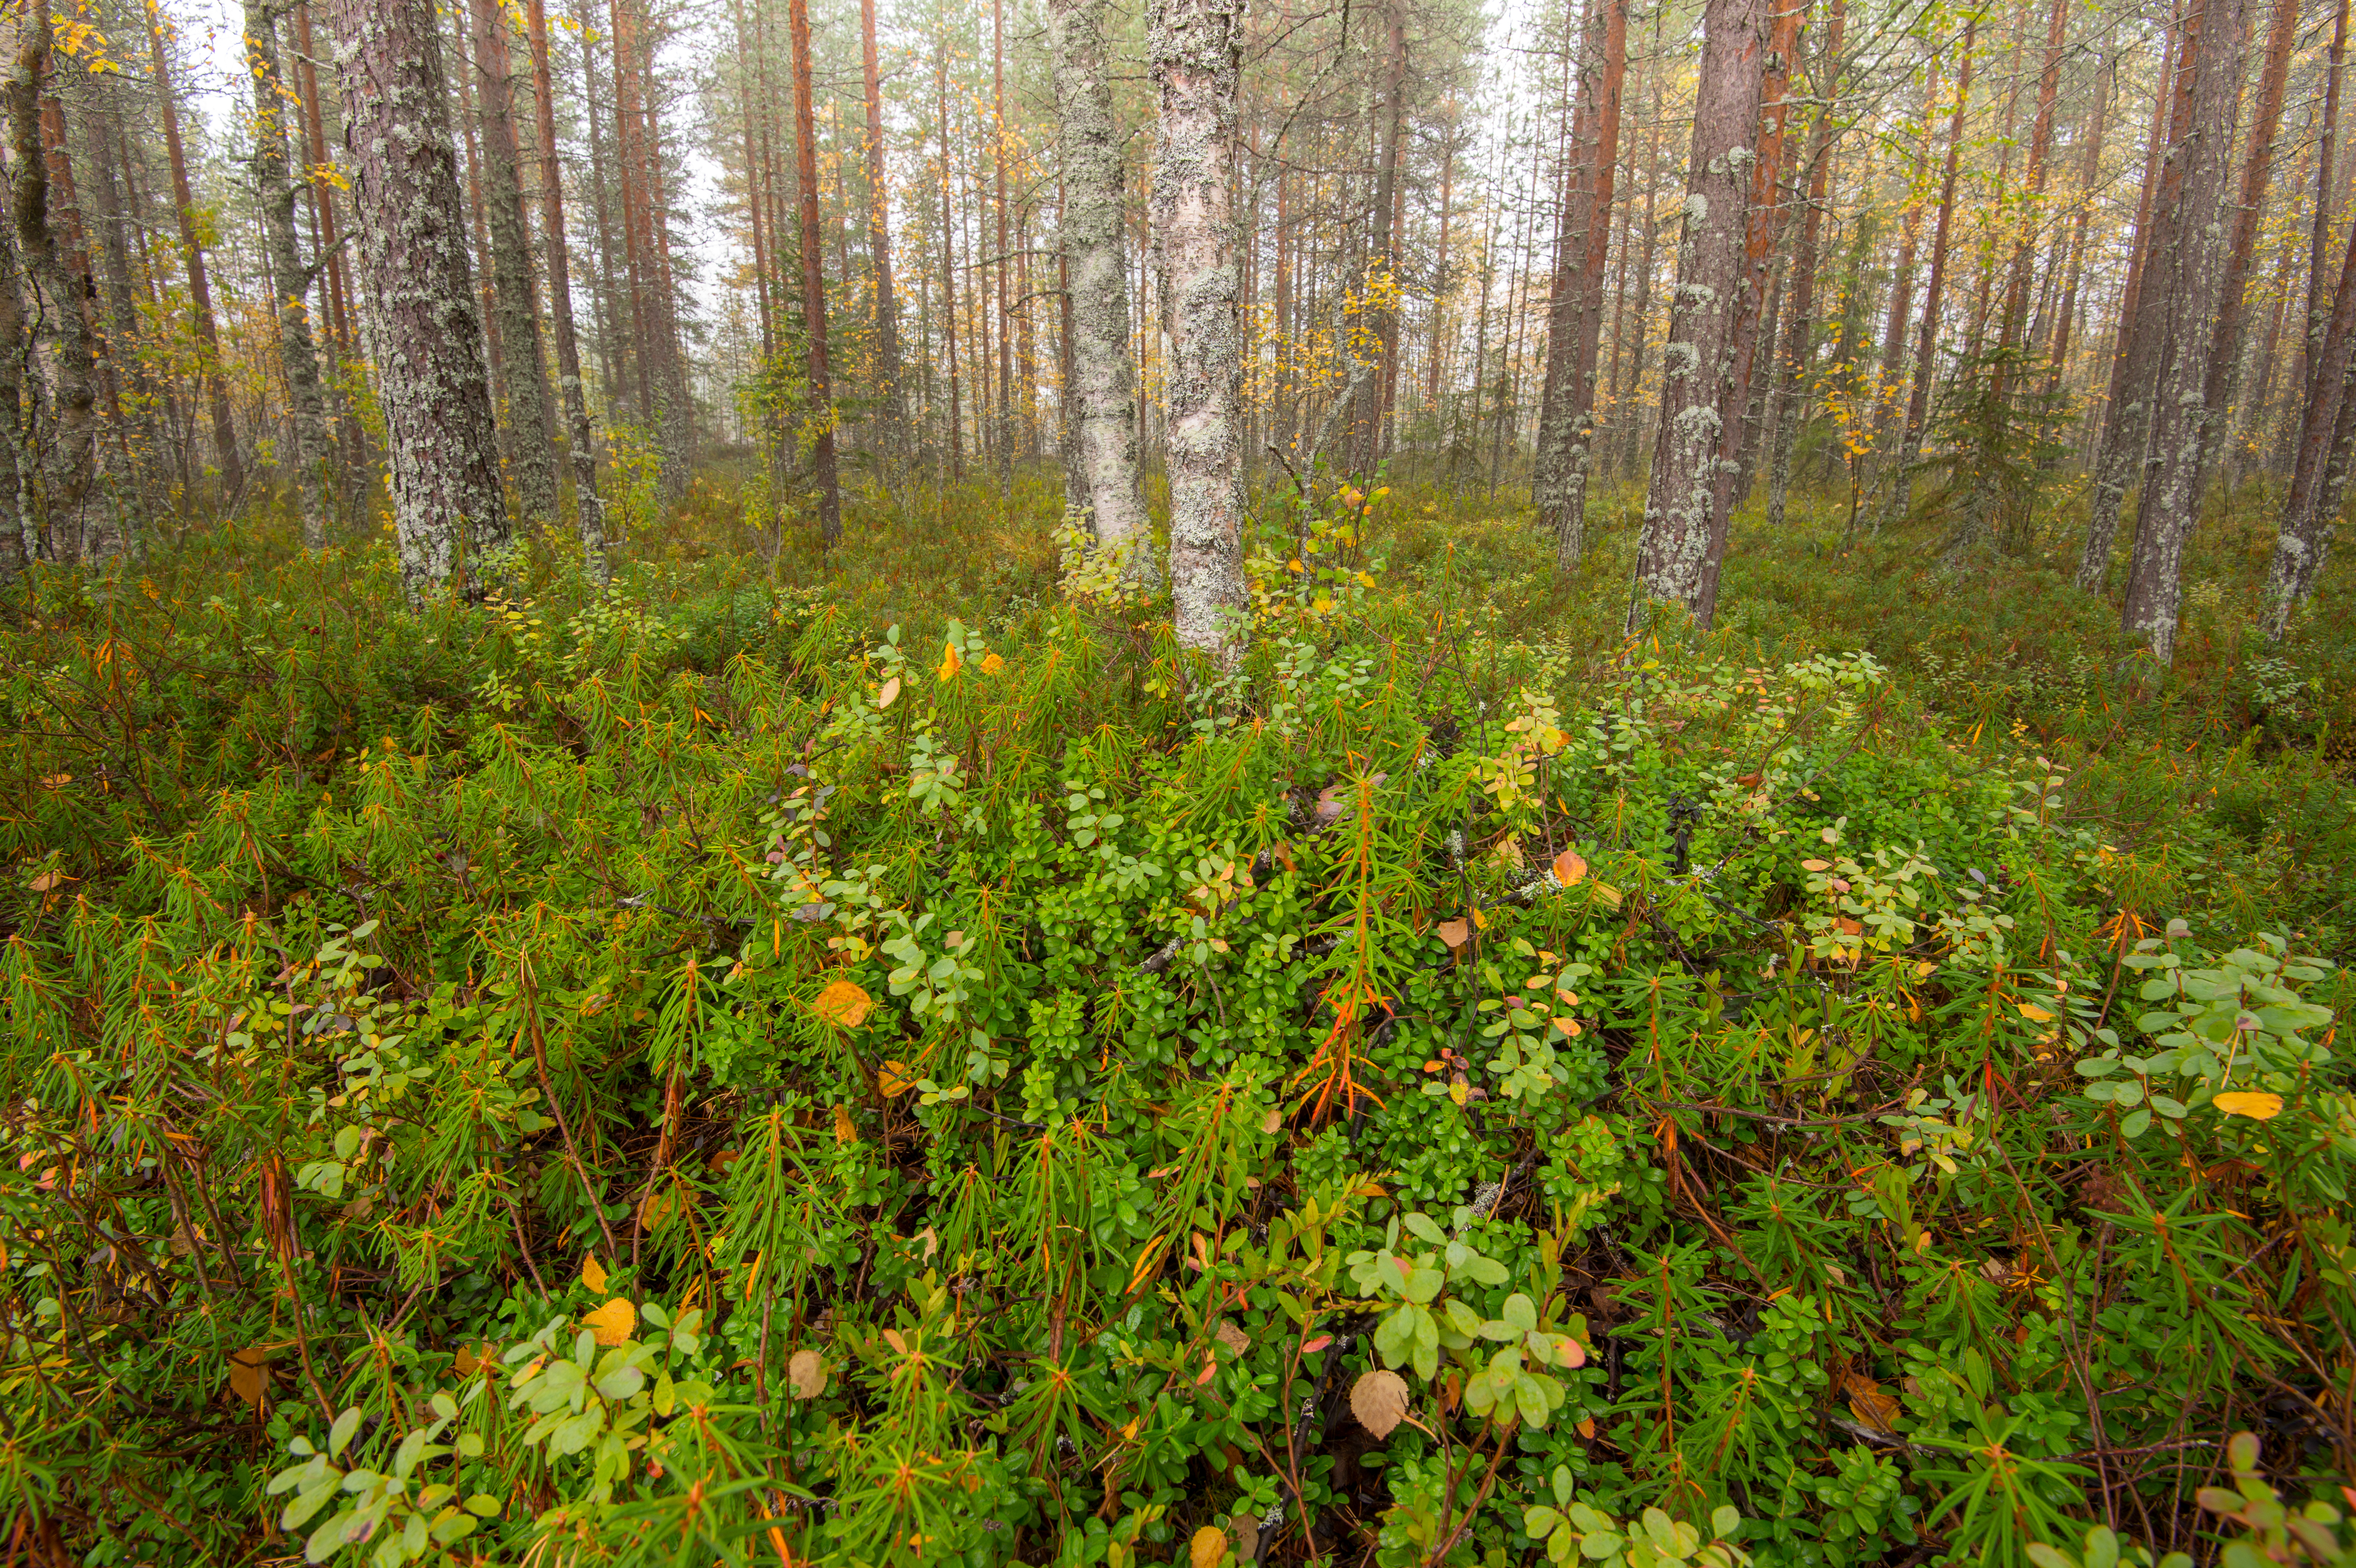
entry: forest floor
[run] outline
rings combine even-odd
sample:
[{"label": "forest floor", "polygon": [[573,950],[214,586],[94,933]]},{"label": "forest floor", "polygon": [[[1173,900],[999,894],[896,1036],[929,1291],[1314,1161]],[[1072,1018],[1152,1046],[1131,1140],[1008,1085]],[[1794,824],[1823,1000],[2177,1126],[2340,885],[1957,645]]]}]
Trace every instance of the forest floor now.
[{"label": "forest floor", "polygon": [[1808,496],[1777,535],[1741,513],[1714,632],[1622,638],[1638,495],[1602,494],[1592,555],[1564,581],[1516,503],[1397,480],[1372,497],[1258,498],[1253,652],[1225,683],[1176,656],[1163,616],[1067,550],[1058,476],[853,495],[839,551],[771,548],[724,470],[629,538],[609,592],[537,546],[488,600],[403,610],[388,540],[302,557],[274,519],[198,531],[102,581],[46,571],[0,613],[0,1529],[41,1563],[492,1562],[1441,1563],[2076,1564],[2122,1561],[2104,1532],[2208,1554],[2237,1498],[2328,1501],[2356,1470],[2356,1098],[2332,1045],[2356,984],[2356,575],[2345,550],[2279,647],[2251,630],[2272,539],[2267,495],[2222,500],[2195,539],[2176,668],[2151,670],[2072,578],[2067,514],[2021,556],[1943,571],[1937,511],[1857,538],[1839,499]]}]

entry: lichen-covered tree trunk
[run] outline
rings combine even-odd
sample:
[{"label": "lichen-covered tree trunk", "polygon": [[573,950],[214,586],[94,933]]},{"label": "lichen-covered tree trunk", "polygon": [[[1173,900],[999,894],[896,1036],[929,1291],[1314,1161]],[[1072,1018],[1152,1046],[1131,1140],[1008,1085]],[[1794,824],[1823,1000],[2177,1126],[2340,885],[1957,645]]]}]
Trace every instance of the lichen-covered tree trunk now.
[{"label": "lichen-covered tree trunk", "polygon": [[280,357],[288,389],[294,439],[293,466],[298,477],[304,548],[318,549],[326,541],[327,476],[333,460],[326,425],[317,357],[309,330],[306,300],[308,273],[301,261],[294,224],[296,189],[290,174],[283,107],[293,99],[282,83],[274,17],[268,0],[244,0],[244,28],[256,113],[252,168],[277,293],[275,313]]},{"label": "lichen-covered tree trunk", "polygon": [[0,585],[14,580],[27,571],[37,547],[30,513],[23,505],[19,458],[25,445],[22,421],[26,331],[22,310],[16,247],[12,224],[0,223]]},{"label": "lichen-covered tree trunk", "polygon": [[40,123],[40,100],[45,76],[52,67],[48,27],[42,25],[25,37],[5,86],[13,160],[12,214],[29,304],[34,312],[36,359],[43,373],[55,426],[48,439],[41,519],[46,524],[49,553],[59,560],[97,560],[121,552],[123,542],[97,492],[101,459],[92,338],[50,221],[50,182]]},{"label": "lichen-covered tree trunk", "polygon": [[1151,76],[1159,94],[1160,129],[1150,209],[1172,346],[1165,389],[1167,463],[1172,508],[1170,559],[1177,638],[1183,645],[1206,651],[1223,669],[1240,659],[1246,598],[1241,568],[1240,292],[1232,195],[1240,63],[1239,0],[1148,0],[1147,40]]},{"label": "lichen-covered tree trunk", "polygon": [[2261,215],[2270,184],[2287,80],[2290,54],[2299,30],[2300,0],[2274,0],[2238,201],[2215,312],[2214,346],[2210,354],[2203,393],[2204,406],[2212,411],[2204,434],[2204,472],[2218,473],[2230,424],[2224,414],[2239,401],[2247,284],[2256,250]]},{"label": "lichen-covered tree trunk", "polygon": [[1107,68],[1103,20],[1106,0],[1050,0],[1049,24],[1066,195],[1062,243],[1069,269],[1074,452],[1068,456],[1100,547],[1115,553],[1124,570],[1149,582],[1154,576],[1151,534],[1139,479],[1137,420],[1122,241],[1124,177]]},{"label": "lichen-covered tree trunk", "polygon": [[505,450],[519,507],[528,520],[543,524],[554,521],[559,508],[553,452],[552,402],[545,378],[530,239],[519,177],[519,145],[513,112],[512,67],[506,12],[499,0],[470,0],[472,50],[482,162],[482,186],[490,245],[491,295],[508,400]]},{"label": "lichen-covered tree trunk", "polygon": [[439,34],[432,0],[339,0],[337,66],[347,115],[346,153],[352,174],[358,233],[356,276],[363,342],[376,374],[390,455],[391,496],[404,580],[414,597],[446,581],[457,568],[462,548],[496,549],[509,540],[479,315],[473,289]]},{"label": "lichen-covered tree trunk", "polygon": [[1630,612],[1630,628],[1642,624],[1652,603],[1677,603],[1706,623],[1709,552],[1723,548],[1724,531],[1714,514],[1719,458],[1728,420],[1740,413],[1729,400],[1733,394],[1740,292],[1745,283],[1745,245],[1752,149],[1764,83],[1762,62],[1766,0],[1708,0],[1677,271],[1664,361],[1661,411]]},{"label": "lichen-covered tree trunk", "polygon": [[[2277,538],[2270,569],[2265,624],[2270,640],[2281,639],[2292,609],[2312,591],[2325,545],[2324,519],[2336,514],[2324,504],[2345,480],[2348,433],[2356,424],[2345,416],[2356,393],[2356,230],[2348,239],[2332,306],[2311,347],[2309,383],[2299,428],[2292,480],[2278,523]],[[2323,280],[2317,279],[2312,293],[2320,298]]]},{"label": "lichen-covered tree trunk", "polygon": [[2123,613],[2123,627],[2146,638],[2162,665],[2172,662],[2181,598],[2181,559],[2205,490],[2206,425],[2210,414],[2202,400],[2230,248],[2232,152],[2246,48],[2245,0],[2204,0],[2179,190],[2182,206],[2165,331],[2172,348],[2171,362],[2153,398],[2152,464],[2135,541]]},{"label": "lichen-covered tree trunk", "polygon": [[561,163],[557,149],[549,37],[544,0],[529,0],[527,16],[534,89],[535,118],[541,165],[542,230],[546,244],[552,324],[574,480],[577,525],[586,569],[594,581],[605,581],[607,571],[603,506],[597,482],[596,445],[586,406],[572,296]]}]

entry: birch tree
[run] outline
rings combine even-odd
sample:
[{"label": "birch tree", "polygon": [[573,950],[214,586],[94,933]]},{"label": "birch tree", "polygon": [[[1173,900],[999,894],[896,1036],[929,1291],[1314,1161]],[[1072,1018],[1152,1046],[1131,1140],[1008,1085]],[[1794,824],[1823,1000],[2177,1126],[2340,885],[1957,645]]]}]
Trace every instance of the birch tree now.
[{"label": "birch tree", "polygon": [[282,368],[288,391],[304,548],[316,550],[326,543],[327,475],[333,460],[326,427],[317,355],[310,334],[305,299],[309,273],[301,259],[294,219],[297,193],[290,171],[284,109],[294,98],[282,80],[274,18],[267,0],[245,0],[245,37],[255,111],[252,170],[276,290],[273,312]]}]

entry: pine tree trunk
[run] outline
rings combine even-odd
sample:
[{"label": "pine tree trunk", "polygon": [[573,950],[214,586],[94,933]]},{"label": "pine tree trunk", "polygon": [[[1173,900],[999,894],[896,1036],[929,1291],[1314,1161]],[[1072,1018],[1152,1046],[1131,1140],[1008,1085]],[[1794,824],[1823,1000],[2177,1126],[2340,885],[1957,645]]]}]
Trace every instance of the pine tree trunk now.
[{"label": "pine tree trunk", "polygon": [[1784,527],[1793,464],[1805,407],[1807,375],[1815,355],[1815,291],[1822,219],[1828,189],[1836,112],[1844,69],[1846,0],[1830,0],[1820,80],[1813,83],[1817,99],[1806,159],[1806,195],[1793,265],[1789,321],[1783,331],[1783,368],[1774,392],[1777,401],[1766,523],[1772,535]]},{"label": "pine tree trunk", "polygon": [[294,222],[297,193],[290,174],[283,106],[292,96],[282,80],[273,16],[266,0],[244,0],[244,30],[255,108],[252,176],[277,287],[275,312],[279,352],[291,405],[294,471],[297,476],[303,542],[306,549],[319,549],[326,542],[328,484],[333,457],[327,432],[317,357],[308,326],[307,272],[301,260]]},{"label": "pine tree trunk", "polygon": [[1232,178],[1240,67],[1240,6],[1237,0],[1147,0],[1149,71],[1159,95],[1160,132],[1150,204],[1172,348],[1165,387],[1171,516],[1170,559],[1177,637],[1182,645],[1204,651],[1225,671],[1240,659],[1247,603],[1241,569],[1242,489],[1239,443],[1241,330]]},{"label": "pine tree trunk", "polygon": [[[312,169],[310,199],[315,217],[315,251],[323,264],[320,280],[323,310],[334,364],[339,368],[351,357],[357,346],[345,273],[345,248],[339,237],[337,206],[337,185],[333,179],[326,136],[326,119],[315,59],[309,5],[300,1],[294,5],[295,37],[308,155]],[[366,435],[350,398],[339,389],[337,396],[341,485],[337,506],[348,510],[356,492],[366,486],[373,467]]]},{"label": "pine tree trunk", "polygon": [[[1586,552],[1585,505],[1595,432],[1593,414],[1616,174],[1625,66],[1628,0],[1599,0],[1590,22],[1601,34],[1590,53],[1593,69],[1583,88],[1589,110],[1582,117],[1586,140],[1578,154],[1583,164],[1577,211],[1575,298],[1561,416],[1564,423],[1548,490],[1542,490],[1538,507],[1541,528],[1551,523],[1558,572],[1569,571]],[[1542,462],[1547,447],[1542,432],[1539,451]]]},{"label": "pine tree trunk", "polygon": [[478,554],[506,545],[509,532],[499,480],[497,441],[466,240],[466,212],[458,183],[438,26],[431,0],[340,0],[338,63],[359,238],[355,274],[364,341],[376,371],[390,449],[391,496],[403,576],[413,597],[444,584],[456,569],[463,543]]},{"label": "pine tree trunk", "polygon": [[23,507],[23,479],[19,461],[27,447],[23,421],[25,397],[23,379],[28,347],[24,316],[15,222],[0,221],[0,587],[23,575],[38,553],[39,541],[33,515]]},{"label": "pine tree trunk", "polygon": [[1150,528],[1139,478],[1136,407],[1129,349],[1130,330],[1121,242],[1123,171],[1110,90],[1103,27],[1106,0],[1050,0],[1049,24],[1055,92],[1061,124],[1061,160],[1066,192],[1062,249],[1069,268],[1071,320],[1073,463],[1098,541],[1142,581],[1155,579]]},{"label": "pine tree trunk", "polygon": [[500,0],[469,0],[485,202],[490,242],[491,298],[498,321],[508,399],[507,453],[520,510],[527,523],[552,525],[560,512],[553,449],[552,400],[547,385],[529,233],[519,181],[520,147],[513,110],[513,76],[507,15]]},{"label": "pine tree trunk", "polygon": [[199,236],[160,17],[151,11],[149,27],[155,78],[182,240],[194,322],[206,356],[213,437],[225,501],[233,501],[243,493],[245,478],[224,376],[208,275]]},{"label": "pine tree trunk", "polygon": [[2174,276],[2180,215],[2177,194],[2186,161],[2182,155],[2193,89],[2192,51],[2197,46],[2201,12],[2196,10],[2179,33],[2172,69],[2164,74],[2155,112],[2133,261],[2120,311],[2109,404],[2090,493],[2088,530],[2075,582],[2082,591],[2099,594],[2107,585],[2110,560],[2126,496],[2142,476],[2152,412],[2150,400],[2166,350],[2167,281]]},{"label": "pine tree trunk", "polygon": [[789,14],[800,220],[800,253],[810,416],[818,428],[813,449],[814,476],[818,485],[822,544],[830,549],[841,541],[842,527],[828,346],[815,125],[810,26],[807,0],[791,0]]},{"label": "pine tree trunk", "polygon": [[1648,603],[1678,603],[1707,626],[1714,552],[1725,548],[1724,519],[1716,515],[1719,459],[1730,420],[1740,418],[1736,376],[1750,188],[1750,144],[1757,130],[1764,85],[1762,64],[1767,0],[1708,0],[1679,261],[1664,366],[1661,413],[1629,618],[1632,632],[1648,620]]},{"label": "pine tree trunk", "polygon": [[874,273],[878,365],[886,449],[904,453],[907,441],[897,315],[897,303],[891,255],[888,213],[890,196],[885,165],[875,0],[861,0],[866,118],[866,169],[868,180],[868,230]]},{"label": "pine tree trunk", "polygon": [[2150,479],[2138,520],[2122,620],[2126,631],[2145,636],[2161,665],[2171,664],[2180,607],[2182,551],[2199,514],[2204,490],[2208,411],[2201,401],[2228,262],[2230,231],[2222,215],[2229,209],[2232,146],[2244,64],[2246,32],[2244,0],[2204,0],[2179,190],[2182,203],[2166,331],[2174,359],[2155,391]]},{"label": "pine tree trunk", "polygon": [[552,325],[573,474],[577,526],[585,568],[594,581],[605,581],[607,573],[604,511],[597,481],[597,447],[587,408],[572,296],[570,250],[567,238],[561,165],[556,140],[553,84],[544,0],[528,0],[527,21],[533,75],[535,118],[541,168],[541,230],[546,248]]}]

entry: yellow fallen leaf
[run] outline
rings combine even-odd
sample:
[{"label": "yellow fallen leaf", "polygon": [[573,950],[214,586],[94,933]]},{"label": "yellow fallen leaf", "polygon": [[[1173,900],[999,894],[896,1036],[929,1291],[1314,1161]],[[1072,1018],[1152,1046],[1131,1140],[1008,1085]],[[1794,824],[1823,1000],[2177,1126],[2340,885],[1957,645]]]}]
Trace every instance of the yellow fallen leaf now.
[{"label": "yellow fallen leaf", "polygon": [[2019,1003],[2017,1008],[2021,1017],[2033,1022],[2051,1022],[2054,1014],[2040,1007],[2027,1003]]},{"label": "yellow fallen leaf", "polygon": [[887,1097],[897,1096],[915,1088],[917,1081],[913,1077],[911,1069],[905,1063],[896,1060],[887,1060],[881,1064],[878,1073],[878,1086]]},{"label": "yellow fallen leaf", "polygon": [[837,1028],[847,1029],[859,1028],[874,1006],[872,997],[854,982],[839,978],[826,987],[811,1003],[812,1013],[823,1022]]},{"label": "yellow fallen leaf", "polygon": [[963,661],[954,643],[945,643],[943,658],[937,672],[939,680],[946,682],[954,678],[961,669]]},{"label": "yellow fallen leaf", "polygon": [[584,1326],[590,1329],[598,1344],[610,1347],[621,1344],[629,1339],[635,1328],[637,1317],[635,1307],[626,1299],[616,1297],[598,1308],[585,1315],[583,1320]]},{"label": "yellow fallen leaf", "polygon": [[1895,1422],[1902,1413],[1901,1404],[1871,1380],[1851,1374],[1844,1380],[1850,1410],[1859,1422],[1876,1432],[1887,1435],[1895,1432]]},{"label": "yellow fallen leaf", "polygon": [[814,1399],[823,1392],[826,1382],[826,1374],[819,1356],[814,1349],[804,1349],[797,1351],[788,1359],[787,1381],[793,1397],[800,1399]]},{"label": "yellow fallen leaf", "polygon": [[847,1104],[837,1104],[834,1108],[834,1121],[835,1132],[839,1144],[848,1144],[858,1140]]},{"label": "yellow fallen leaf", "polygon": [[1196,1531],[1190,1541],[1188,1557],[1190,1568],[1217,1568],[1227,1555],[1229,1538],[1226,1531],[1216,1526],[1205,1525]]},{"label": "yellow fallen leaf", "polygon": [[591,1255],[584,1261],[580,1273],[580,1280],[591,1292],[601,1293],[605,1291],[607,1282],[607,1272],[594,1256]]},{"label": "yellow fallen leaf", "polygon": [[901,689],[901,680],[896,676],[885,680],[878,694],[876,704],[878,709],[889,709],[896,699]]},{"label": "yellow fallen leaf", "polygon": [[1575,885],[1585,878],[1588,872],[1588,864],[1575,850],[1568,848],[1557,857],[1553,864],[1553,872],[1560,885],[1567,888]]},{"label": "yellow fallen leaf", "polygon": [[994,675],[1004,669],[1005,662],[1001,656],[994,652],[986,655],[980,664],[980,670],[987,675]]},{"label": "yellow fallen leaf", "polygon": [[1408,1390],[1403,1379],[1389,1370],[1378,1369],[1362,1374],[1353,1385],[1349,1399],[1354,1416],[1377,1441],[1386,1437],[1400,1424],[1408,1405]]},{"label": "yellow fallen leaf", "polygon": [[637,1219],[642,1230],[652,1232],[669,1218],[673,1207],[673,1198],[669,1192],[648,1193],[639,1205]]},{"label": "yellow fallen leaf", "polygon": [[1435,929],[1441,940],[1452,950],[1463,948],[1469,939],[1471,929],[1469,923],[1462,918],[1440,922]]},{"label": "yellow fallen leaf", "polygon": [[2282,1111],[2284,1104],[2281,1095],[2261,1092],[2234,1091],[2217,1095],[2212,1103],[2220,1111],[2229,1115],[2237,1115],[2263,1121],[2272,1119]]}]

